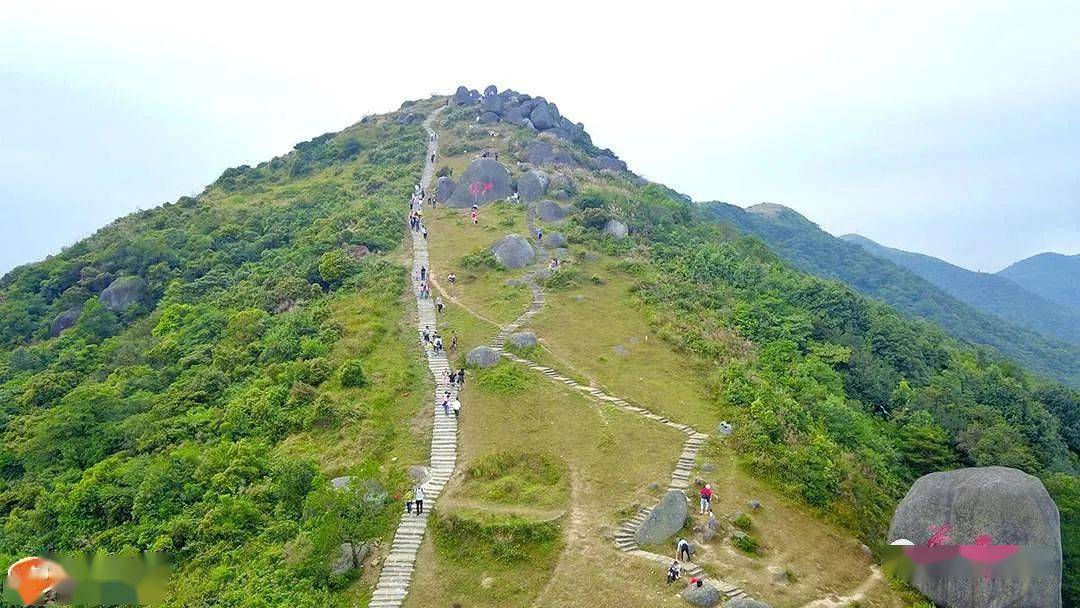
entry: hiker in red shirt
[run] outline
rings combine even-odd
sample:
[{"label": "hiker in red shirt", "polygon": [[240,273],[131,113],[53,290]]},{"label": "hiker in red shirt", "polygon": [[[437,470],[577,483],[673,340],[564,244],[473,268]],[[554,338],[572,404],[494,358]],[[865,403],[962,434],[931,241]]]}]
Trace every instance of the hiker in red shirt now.
[{"label": "hiker in red shirt", "polygon": [[713,493],[710,484],[706,484],[700,492],[700,513],[703,514],[711,510],[711,500]]}]

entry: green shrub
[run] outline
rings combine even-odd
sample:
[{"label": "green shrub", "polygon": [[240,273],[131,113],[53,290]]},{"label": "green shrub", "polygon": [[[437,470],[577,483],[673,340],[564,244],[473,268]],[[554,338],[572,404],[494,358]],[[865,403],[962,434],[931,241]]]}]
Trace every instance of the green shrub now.
[{"label": "green shrub", "polygon": [[448,559],[465,563],[492,561],[508,564],[518,564],[535,559],[555,550],[560,539],[559,525],[554,522],[534,522],[515,517],[487,516],[472,513],[468,517],[457,514],[446,514],[436,511],[431,516],[436,549]]},{"label": "green shrub", "polygon": [[497,262],[493,254],[486,248],[476,250],[463,256],[459,260],[459,264],[462,268],[474,270],[497,268]]},{"label": "green shrub", "polygon": [[562,290],[569,289],[581,284],[582,274],[579,270],[571,268],[571,269],[562,268],[550,274],[543,282],[544,287],[551,290]]},{"label": "green shrub", "polygon": [[348,388],[354,388],[366,386],[368,381],[362,365],[361,361],[354,359],[345,362],[340,368],[339,372],[342,386]]},{"label": "green shrub", "polygon": [[525,391],[532,383],[532,376],[521,366],[505,361],[501,361],[492,367],[476,369],[474,373],[477,384],[486,390],[502,394],[515,394]]},{"label": "green shrub", "polygon": [[753,524],[749,516],[745,514],[739,514],[739,516],[734,519],[732,523],[735,527],[739,529],[744,531],[748,531],[752,529]]},{"label": "green shrub", "polygon": [[759,543],[755,537],[746,534],[744,535],[737,535],[732,538],[732,542],[733,546],[746,553],[754,555],[759,554],[760,550]]},{"label": "green shrub", "polygon": [[453,169],[446,164],[438,169],[436,173],[436,177],[451,177],[453,174]]}]

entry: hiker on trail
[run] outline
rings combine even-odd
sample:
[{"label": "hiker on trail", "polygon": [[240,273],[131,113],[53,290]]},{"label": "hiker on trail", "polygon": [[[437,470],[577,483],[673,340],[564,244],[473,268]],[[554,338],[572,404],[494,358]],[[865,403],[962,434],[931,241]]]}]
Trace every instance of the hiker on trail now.
[{"label": "hiker on trail", "polygon": [[423,341],[426,343],[430,342],[431,338],[430,326],[425,326],[425,327],[422,333]]},{"label": "hiker on trail", "polygon": [[[445,382],[451,385],[453,384],[454,373],[451,369],[444,370],[443,378]],[[447,390],[447,396],[449,393]]]},{"label": "hiker on trail", "polygon": [[455,333],[452,337],[450,346],[449,351],[452,352],[456,351],[456,349],[458,341],[458,337]]},{"label": "hiker on trail", "polygon": [[442,400],[442,407],[444,411],[444,416],[449,416],[450,414],[449,408],[450,406],[450,402],[448,398]]},{"label": "hiker on trail", "polygon": [[461,403],[458,399],[454,399],[451,404],[455,418],[460,418]]},{"label": "hiker on trail", "polygon": [[667,575],[667,585],[669,585],[676,580],[680,579],[681,573],[681,567],[678,560],[675,560],[671,565],[668,570]]},{"label": "hiker on trail", "polygon": [[420,272],[420,280],[423,281],[426,279],[427,271],[426,267],[422,266],[421,265]]},{"label": "hiker on trail", "polygon": [[435,340],[434,346],[435,352],[436,354],[440,354],[443,348],[443,344],[442,339],[437,337]]},{"label": "hiker on trail", "polygon": [[450,284],[453,285],[456,283],[456,275],[453,271],[448,275],[447,279]]},{"label": "hiker on trail", "polygon": [[412,511],[414,502],[410,497],[406,502],[407,512],[408,514],[412,514]]},{"label": "hiker on trail", "polygon": [[424,495],[424,491],[421,485],[417,485],[414,489],[413,493],[413,497],[416,505],[416,514],[420,516],[423,512]]},{"label": "hiker on trail", "polygon": [[430,162],[434,163],[435,161],[435,153],[432,153],[430,157]]},{"label": "hiker on trail", "polygon": [[463,387],[465,382],[465,372],[464,368],[458,370],[458,385],[459,387]]},{"label": "hiker on trail", "polygon": [[691,548],[689,543],[685,538],[679,537],[676,544],[677,550],[676,560],[680,559],[684,561],[689,561],[691,556]]},{"label": "hiker on trail", "polygon": [[422,235],[425,240],[427,239],[428,235],[428,231],[425,225],[422,230]]},{"label": "hiker on trail", "polygon": [[478,213],[476,209],[473,209],[470,214],[471,222],[472,220],[473,225],[478,225]]},{"label": "hiker on trail", "polygon": [[703,579],[698,577],[693,577],[689,580],[688,585],[689,587],[700,588],[703,586]]},{"label": "hiker on trail", "polygon": [[542,228],[538,228],[536,232],[536,238],[538,242],[542,242],[543,234],[543,232]]},{"label": "hiker on trail", "polygon": [[559,265],[558,259],[554,258],[551,258],[549,262],[549,270],[554,271],[558,269],[558,265]]},{"label": "hiker on trail", "polygon": [[442,313],[444,309],[444,304],[441,296],[437,296],[435,303],[437,310],[438,313]]},{"label": "hiker on trail", "polygon": [[703,514],[707,512],[711,512],[711,499],[713,495],[713,492],[710,484],[706,484],[700,492],[700,514]]}]

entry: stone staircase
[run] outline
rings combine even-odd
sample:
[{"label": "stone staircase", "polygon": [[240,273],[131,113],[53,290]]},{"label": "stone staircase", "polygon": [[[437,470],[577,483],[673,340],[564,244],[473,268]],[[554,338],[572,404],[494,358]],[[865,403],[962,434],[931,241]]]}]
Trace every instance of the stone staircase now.
[{"label": "stone staircase", "polygon": [[[432,408],[434,418],[429,476],[422,484],[425,494],[423,515],[403,514],[391,544],[389,553],[383,562],[378,581],[369,604],[369,608],[399,608],[408,594],[418,551],[426,530],[428,515],[454,471],[457,455],[457,418],[452,414],[446,415],[440,407],[445,394],[449,390],[452,399],[457,398],[457,388],[447,382],[445,374],[450,368],[446,353],[435,354],[429,351],[427,355],[428,366],[436,382]],[[420,335],[426,326],[433,330],[437,328],[436,310],[432,298],[421,299],[417,297],[417,330]],[[413,248],[413,277],[419,277],[420,267],[431,268],[426,241],[421,234],[411,231]],[[434,176],[434,163],[430,162],[431,155],[437,151],[437,140],[429,142],[421,184],[426,189]],[[433,132],[430,125],[441,109],[431,113],[423,124],[430,137]]]},{"label": "stone staircase", "polygon": [[[656,423],[663,424],[684,434],[686,438],[667,490],[686,491],[690,489],[692,472],[698,453],[709,437],[686,424],[678,423],[619,397],[608,394],[598,388],[584,385],[552,368],[544,366],[505,350],[505,343],[509,335],[517,331],[543,308],[545,302],[544,293],[536,278],[546,271],[543,266],[547,258],[547,248],[539,243],[540,260],[522,279],[530,287],[533,297],[530,307],[510,324],[504,325],[489,345],[505,358],[526,366],[542,374],[554,382],[561,383],[601,403],[648,419]],[[633,536],[652,509],[643,509],[622,525],[614,538],[616,547],[626,553],[661,564],[665,571],[670,565],[673,558],[640,549]],[[703,577],[707,583],[713,585],[728,599],[747,598],[748,594],[736,586],[708,576],[700,566],[689,562],[682,562],[683,579],[687,580],[691,577]],[[526,205],[526,223],[531,237],[537,232],[532,207]]]}]

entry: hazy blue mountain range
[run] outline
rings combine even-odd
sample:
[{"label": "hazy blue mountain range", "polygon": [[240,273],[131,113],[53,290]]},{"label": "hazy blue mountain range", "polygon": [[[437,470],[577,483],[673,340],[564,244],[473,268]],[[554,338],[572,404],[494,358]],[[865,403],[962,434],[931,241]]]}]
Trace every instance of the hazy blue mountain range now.
[{"label": "hazy blue mountain range", "polygon": [[[1071,308],[1028,289],[1000,274],[974,272],[928,255],[888,247],[856,234],[847,234],[838,238],[859,245],[875,256],[889,260],[915,273],[960,300],[982,311],[1044,334],[1080,345],[1080,308]],[[1041,277],[1034,281],[1048,289],[1067,288],[1068,282],[1057,281],[1055,270],[1061,266],[1052,262],[1027,264],[1027,260],[1009,268],[1019,267],[1021,273],[1027,268],[1033,269],[1032,276]],[[1068,260],[1067,256],[1056,256]],[[1080,273],[1080,263],[1076,269]],[[1036,267],[1041,272],[1033,272]],[[1048,256],[1057,254],[1042,254]]]},{"label": "hazy blue mountain range", "polygon": [[905,267],[872,254],[861,246],[831,235],[797,212],[782,205],[765,203],[744,208],[720,202],[703,202],[699,206],[715,220],[725,222],[764,241],[774,252],[800,269],[825,278],[839,280],[863,294],[885,302],[906,314],[935,322],[955,337],[994,349],[1037,373],[1054,378],[1073,386],[1080,386],[1080,346],[1058,338],[1050,337],[976,309]]},{"label": "hazy blue mountain range", "polygon": [[1002,270],[998,274],[1008,278],[1025,288],[1055,303],[1080,311],[1080,254],[1068,256],[1056,253],[1043,253],[1018,262]]}]

